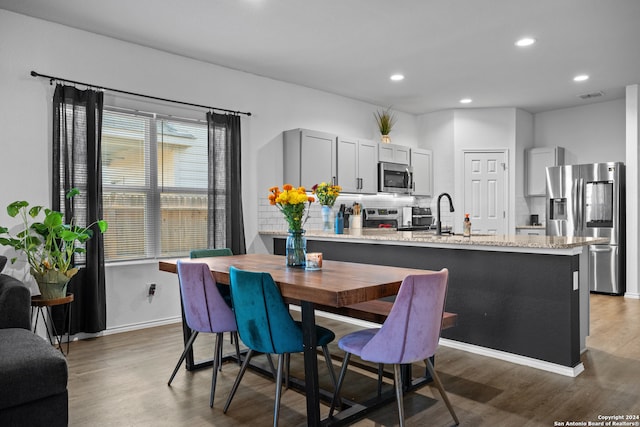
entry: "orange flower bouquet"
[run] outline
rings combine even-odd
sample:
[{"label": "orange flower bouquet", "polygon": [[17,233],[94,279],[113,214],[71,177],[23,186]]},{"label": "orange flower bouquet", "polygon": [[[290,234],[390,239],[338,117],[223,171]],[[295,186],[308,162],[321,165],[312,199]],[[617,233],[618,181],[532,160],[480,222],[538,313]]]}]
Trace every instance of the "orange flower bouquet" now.
[{"label": "orange flower bouquet", "polygon": [[314,197],[306,195],[306,191],[304,187],[295,188],[289,184],[284,184],[281,191],[277,185],[269,189],[270,193],[268,197],[271,205],[275,205],[284,215],[289,227],[289,231],[301,231],[304,224],[308,218],[308,210],[305,214],[306,203],[310,208],[310,204],[315,201]]}]

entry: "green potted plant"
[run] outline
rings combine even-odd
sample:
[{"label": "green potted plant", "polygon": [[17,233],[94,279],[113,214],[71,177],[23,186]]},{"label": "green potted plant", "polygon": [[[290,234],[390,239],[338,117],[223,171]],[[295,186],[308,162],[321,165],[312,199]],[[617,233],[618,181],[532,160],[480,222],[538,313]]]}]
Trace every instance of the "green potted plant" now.
[{"label": "green potted plant", "polygon": [[[10,217],[14,218],[18,216],[22,221],[22,228],[15,236],[11,234],[8,228],[0,226],[0,245],[12,247],[16,252],[25,254],[31,273],[38,284],[43,298],[48,299],[60,298],[65,296],[68,281],[79,271],[73,264],[73,254],[84,253],[85,249],[81,245],[93,237],[93,231],[89,228],[97,223],[99,231],[103,233],[108,229],[107,221],[99,220],[85,227],[78,226],[73,219],[67,225],[63,221],[63,213],[39,206],[29,207],[29,203],[25,201],[15,201],[7,206],[7,212]],[[80,193],[75,187],[65,196],[69,199]],[[11,263],[15,262],[18,257],[13,257]]]},{"label": "green potted plant", "polygon": [[391,141],[389,135],[392,129],[396,122],[396,116],[391,111],[391,107],[390,107],[383,111],[376,111],[374,114],[375,119],[382,137],[381,139],[383,143],[390,143]]}]

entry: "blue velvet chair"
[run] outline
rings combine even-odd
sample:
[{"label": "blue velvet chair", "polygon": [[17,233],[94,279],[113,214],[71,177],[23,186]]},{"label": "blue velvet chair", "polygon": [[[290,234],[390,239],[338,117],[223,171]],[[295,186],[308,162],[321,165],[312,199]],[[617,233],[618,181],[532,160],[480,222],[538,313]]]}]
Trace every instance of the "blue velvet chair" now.
[{"label": "blue velvet chair", "polygon": [[329,412],[330,416],[339,400],[339,395],[351,355],[355,354],[363,360],[380,364],[393,364],[396,395],[398,407],[400,426],[404,426],[403,389],[400,365],[424,361],[431,376],[454,420],[457,426],[459,421],[429,358],[435,354],[439,341],[448,283],[448,269],[431,274],[407,276],[403,281],[389,316],[380,329],[368,329],[351,333],[341,338],[338,343],[339,347],[346,352],[332,404]]},{"label": "blue velvet chair", "polygon": [[[278,363],[276,379],[276,393],[274,407],[273,425],[277,426],[278,422],[285,356],[290,354],[303,352],[303,335],[301,323],[293,320],[278,288],[269,273],[244,271],[231,267],[230,272],[231,292],[239,335],[243,342],[249,349],[247,356],[243,363],[229,395],[224,409],[226,413],[252,356],[256,352],[270,354],[278,354]],[[335,388],[336,380],[327,345],[335,339],[335,334],[328,329],[318,326],[316,330],[317,340],[317,345],[322,347],[331,380]]]},{"label": "blue velvet chair", "polygon": [[[218,291],[215,281],[208,266],[203,263],[192,263],[178,261],[177,266],[185,317],[187,324],[192,331],[191,335],[168,383],[170,385],[199,332],[216,333],[211,391],[210,396],[210,406],[213,406],[218,369],[221,363],[222,354],[223,332],[230,332],[237,335],[237,329],[234,314]],[[236,355],[240,360],[238,341],[236,335]]]}]

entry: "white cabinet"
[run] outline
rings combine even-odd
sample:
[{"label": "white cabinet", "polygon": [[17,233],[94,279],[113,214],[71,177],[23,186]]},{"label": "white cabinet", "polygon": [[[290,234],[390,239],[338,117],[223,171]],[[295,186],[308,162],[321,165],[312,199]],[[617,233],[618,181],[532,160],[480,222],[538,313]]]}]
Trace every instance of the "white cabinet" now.
[{"label": "white cabinet", "polygon": [[516,228],[516,234],[519,235],[538,235],[542,236],[546,235],[546,232],[544,228]]},{"label": "white cabinet", "polygon": [[380,162],[388,162],[401,164],[408,165],[410,164],[410,147],[392,144],[380,143],[378,146],[378,157]]},{"label": "white cabinet", "polygon": [[337,182],[342,188],[342,192],[357,193],[368,193],[372,194],[377,192],[377,177],[378,145],[376,142],[352,138],[338,137],[337,142]]},{"label": "white cabinet", "polygon": [[412,148],[411,147],[410,154],[411,165],[413,170],[414,190],[412,194],[415,196],[433,196],[433,177],[432,154],[431,150]]},{"label": "white cabinet", "polygon": [[337,135],[328,133],[302,129],[294,129],[284,132],[283,140],[284,182],[296,186],[303,186],[310,191],[313,185],[323,182],[335,183],[337,178],[337,154],[336,145]]},{"label": "white cabinet", "polygon": [[526,157],[525,196],[546,196],[546,167],[564,165],[564,149],[561,147],[541,147],[526,150]]}]

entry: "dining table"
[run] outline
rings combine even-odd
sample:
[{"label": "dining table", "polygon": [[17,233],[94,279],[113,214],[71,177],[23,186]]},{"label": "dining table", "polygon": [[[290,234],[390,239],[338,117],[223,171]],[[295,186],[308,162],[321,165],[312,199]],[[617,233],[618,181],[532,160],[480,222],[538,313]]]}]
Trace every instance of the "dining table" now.
[{"label": "dining table", "polygon": [[230,284],[229,271],[230,266],[243,270],[270,273],[278,287],[285,301],[296,301],[300,303],[304,345],[304,389],[306,397],[307,426],[340,425],[349,422],[343,417],[322,420],[320,413],[320,394],[316,348],[316,324],[315,313],[316,307],[332,307],[336,309],[359,303],[396,295],[404,278],[410,275],[431,273],[431,270],[408,268],[325,260],[321,269],[316,270],[288,267],[284,256],[265,254],[246,254],[230,256],[192,259],[187,258],[164,260],[159,261],[159,270],[177,274],[177,261],[207,263],[217,283]]}]

